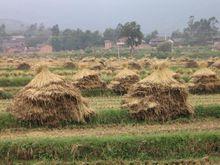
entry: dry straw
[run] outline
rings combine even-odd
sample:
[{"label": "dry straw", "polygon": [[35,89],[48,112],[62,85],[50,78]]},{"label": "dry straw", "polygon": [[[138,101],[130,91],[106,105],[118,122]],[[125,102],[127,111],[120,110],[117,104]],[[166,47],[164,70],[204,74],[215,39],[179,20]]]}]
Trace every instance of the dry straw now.
[{"label": "dry straw", "polygon": [[82,70],[75,74],[73,77],[74,82],[73,83],[77,88],[82,89],[93,89],[102,88],[106,88],[106,84],[100,79],[99,75],[96,71],[84,69],[85,70]]},{"label": "dry straw", "polygon": [[167,68],[167,64],[164,62],[158,62],[154,66],[154,72],[149,76],[139,82],[133,86],[126,96],[123,98],[122,107],[129,109],[130,114],[134,118],[142,120],[162,120],[162,121],[175,118],[182,116],[187,116],[193,114],[194,111],[187,101],[188,94],[185,86],[173,78],[173,73]]},{"label": "dry straw", "polygon": [[220,80],[215,72],[208,68],[201,68],[192,75],[192,78],[189,85],[189,89],[191,93],[198,93],[196,94],[205,93],[212,93],[219,92],[220,90]]},{"label": "dry straw", "polygon": [[20,63],[17,67],[18,70],[29,70],[31,67],[29,64],[24,62],[25,63]]},{"label": "dry straw", "polygon": [[71,84],[67,82],[61,77],[54,74],[50,72],[46,66],[42,66],[37,69],[38,73],[34,79],[16,95],[11,105],[8,110],[13,116],[20,120],[42,125],[50,125],[54,126],[58,124],[62,121],[67,121],[86,122],[94,113],[88,106],[87,102],[83,98],[78,90],[74,88]]},{"label": "dry straw", "polygon": [[122,70],[115,76],[114,80],[110,82],[109,88],[113,90],[115,93],[120,94],[122,95],[127,93],[131,86],[138,82],[139,80],[139,75],[134,72],[134,71],[128,69],[124,69]]}]

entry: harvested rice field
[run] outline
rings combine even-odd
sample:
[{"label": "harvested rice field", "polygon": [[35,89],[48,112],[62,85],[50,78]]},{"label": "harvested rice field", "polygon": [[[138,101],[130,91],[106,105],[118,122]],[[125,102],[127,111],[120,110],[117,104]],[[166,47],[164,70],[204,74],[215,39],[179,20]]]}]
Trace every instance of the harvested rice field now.
[{"label": "harvested rice field", "polygon": [[[62,58],[50,59],[25,58],[21,61],[31,65],[24,70],[18,70],[19,61],[15,57],[10,64],[7,58],[1,59],[0,74],[0,164],[121,164],[196,164],[220,164],[220,98],[219,70],[211,67],[209,73],[211,78],[206,77],[205,81],[200,82],[192,80],[193,76],[200,76],[204,71],[200,72],[199,66],[193,69],[184,67],[185,62],[180,59],[166,62],[162,61],[156,62],[152,59],[139,59],[137,64],[131,59],[106,59],[92,58],[76,59],[73,64],[65,61],[71,61]],[[196,89],[190,92],[193,82]],[[35,63],[42,63],[36,67]]]}]

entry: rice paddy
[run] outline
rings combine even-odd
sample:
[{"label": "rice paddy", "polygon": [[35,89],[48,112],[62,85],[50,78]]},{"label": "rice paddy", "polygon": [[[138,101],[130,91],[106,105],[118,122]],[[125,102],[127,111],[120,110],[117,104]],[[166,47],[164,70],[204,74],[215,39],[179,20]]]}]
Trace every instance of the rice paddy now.
[{"label": "rice paddy", "polygon": [[[185,115],[162,121],[158,120],[152,121],[136,119],[132,118],[129,110],[121,106],[126,93],[130,90],[138,80],[138,78],[124,78],[123,80],[115,79],[126,68],[131,69],[132,75],[138,75],[142,80],[153,72],[150,67],[143,67],[149,64],[149,60],[141,60],[140,65],[136,65],[133,60],[125,59],[116,60],[114,59],[104,59],[108,62],[99,65],[100,59],[83,59],[73,63],[68,63],[62,59],[47,61],[51,75],[46,75],[45,79],[41,77],[41,82],[37,77],[33,67],[36,59],[25,59],[24,61],[32,67],[25,70],[17,70],[17,66],[20,62],[6,63],[1,63],[0,86],[5,93],[10,94],[7,99],[0,99],[0,159],[9,164],[17,163],[32,164],[38,163],[45,164],[58,164],[67,163],[83,164],[83,162],[89,164],[155,164],[159,163],[164,164],[183,164],[185,163],[216,164],[220,163],[220,94],[216,91],[204,93],[189,94],[187,99],[195,113],[191,116]],[[62,108],[69,109],[74,105],[73,112],[76,105],[79,105],[80,114],[85,114],[81,108],[88,108],[95,112],[88,120],[77,121],[72,120],[63,121],[59,116],[52,120],[59,120],[60,124],[51,126],[44,123],[40,125],[23,120],[9,111],[8,108],[20,109],[18,112],[24,111],[36,113],[38,109],[54,111],[58,109],[55,114],[66,113]],[[189,79],[198,68],[191,70],[188,68],[184,68],[176,62],[175,67],[171,66],[170,68],[180,73],[179,79],[173,78],[171,82],[187,84],[183,77],[187,77]],[[84,72],[80,72],[85,69],[91,69],[95,76],[95,78],[91,76],[87,77],[83,76]],[[72,90],[76,85],[72,82],[76,83],[74,75],[78,76],[76,84],[84,89],[76,89],[76,93],[72,100]],[[122,92],[114,91],[110,84],[114,84],[115,80],[120,81],[114,89],[127,89]],[[179,103],[172,104],[165,102],[175,110],[180,110]],[[68,88],[64,85],[56,86],[63,82],[68,83]],[[219,71],[214,69],[216,73],[215,77],[219,77]],[[30,88],[36,92],[25,92]],[[47,117],[47,111],[40,111]],[[53,89],[48,92],[51,82]],[[70,99],[66,104],[65,99]],[[67,114],[68,118],[73,114]],[[65,97],[63,102],[61,97]],[[73,102],[77,99],[77,104]],[[38,100],[47,100],[42,102]],[[39,117],[33,120],[39,120]],[[140,71],[136,70],[137,66]],[[57,78],[54,74],[59,75]],[[50,103],[46,101],[50,99]]]}]

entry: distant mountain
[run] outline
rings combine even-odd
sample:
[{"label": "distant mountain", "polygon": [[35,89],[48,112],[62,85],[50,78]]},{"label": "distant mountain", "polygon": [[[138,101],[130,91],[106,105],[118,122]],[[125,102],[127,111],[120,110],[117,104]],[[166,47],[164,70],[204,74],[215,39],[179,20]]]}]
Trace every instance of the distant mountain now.
[{"label": "distant mountain", "polygon": [[10,33],[15,32],[19,32],[23,31],[27,28],[27,24],[24,23],[20,21],[11,19],[0,19],[0,25],[4,24],[6,27],[6,32]]}]

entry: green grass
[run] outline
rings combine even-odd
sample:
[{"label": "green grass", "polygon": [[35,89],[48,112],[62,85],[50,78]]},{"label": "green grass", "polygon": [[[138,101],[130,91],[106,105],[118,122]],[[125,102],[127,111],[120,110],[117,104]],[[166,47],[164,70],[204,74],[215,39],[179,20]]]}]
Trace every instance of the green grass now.
[{"label": "green grass", "polygon": [[[138,121],[130,118],[129,114],[127,110],[113,109],[109,109],[105,110],[101,110],[97,111],[97,113],[87,124],[71,122],[62,122],[60,126],[77,127],[88,127],[100,125],[105,125],[124,124],[128,124],[143,123],[148,124],[161,123],[158,121],[153,121],[155,122],[149,121]],[[187,122],[192,121],[196,119],[213,118],[220,118],[220,106],[218,105],[214,106],[213,104],[213,106],[209,106],[205,107],[201,106],[197,106],[195,109],[195,113],[194,117],[185,117],[173,120],[165,121],[168,123],[173,122],[171,123],[178,122]],[[40,126],[33,124],[25,122],[21,122],[12,117],[9,113],[5,112],[1,112],[0,115],[0,130],[6,129],[9,128],[18,128],[20,127],[35,128]]]},{"label": "green grass", "polygon": [[[13,161],[13,163],[22,164],[38,164],[43,165],[54,164],[58,165],[62,164],[75,165],[85,165],[83,164],[90,165],[113,165],[111,164],[120,165],[149,165],[147,164],[154,165],[165,165],[182,164],[180,163],[189,164],[195,164],[199,162],[199,163],[203,164],[207,163],[207,157],[203,158],[191,159],[182,159],[164,160],[159,161],[151,160],[144,160],[142,161],[138,159],[136,160],[124,160],[120,159],[106,160],[85,161],[70,161],[52,160],[32,160],[28,161],[22,160],[17,160]],[[218,164],[220,163],[220,159],[216,156],[209,156],[208,159],[211,164]],[[4,164],[6,162],[2,161],[2,163],[0,160],[0,163]]]},{"label": "green grass", "polygon": [[206,107],[202,106],[197,106],[195,109],[195,113],[196,111],[195,117],[199,118],[203,117],[207,117],[207,116],[211,117],[220,118],[220,106],[210,106]]},{"label": "green grass", "polygon": [[32,77],[1,77],[0,80],[0,87],[15,87],[24,86],[28,84],[32,79]]},{"label": "green grass", "polygon": [[10,93],[8,92],[3,91],[5,92],[0,92],[0,99],[10,99],[14,96]]},{"label": "green grass", "polygon": [[80,160],[86,161],[103,160],[112,160],[116,159],[129,160],[133,160],[137,159],[142,160],[162,160],[192,158],[196,158],[205,156],[209,154],[220,153],[220,131],[211,131],[209,132],[204,132],[192,133],[186,132],[140,135],[129,135],[107,136],[101,138],[93,137],[79,137],[45,138],[47,137],[36,138],[6,139],[0,141],[0,158],[8,160],[62,160],[69,161],[73,160],[77,161]]},{"label": "green grass", "polygon": [[104,97],[109,96],[117,96],[116,92],[115,94],[111,89],[87,89],[85,90],[81,90],[81,92],[82,96],[87,97],[95,97],[100,96]]}]

